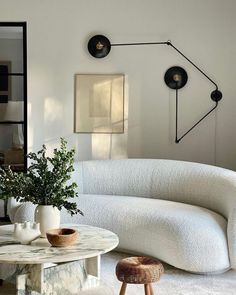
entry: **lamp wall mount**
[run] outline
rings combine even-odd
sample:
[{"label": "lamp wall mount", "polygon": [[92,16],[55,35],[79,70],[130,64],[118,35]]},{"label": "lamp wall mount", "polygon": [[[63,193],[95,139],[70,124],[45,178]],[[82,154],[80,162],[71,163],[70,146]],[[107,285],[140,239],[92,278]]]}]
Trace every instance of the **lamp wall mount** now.
[{"label": "lamp wall mount", "polygon": [[103,58],[107,56],[110,52],[112,47],[125,46],[131,46],[154,45],[165,45],[169,46],[173,49],[193,66],[197,70],[211,83],[214,85],[215,89],[211,92],[210,97],[215,103],[215,106],[211,109],[187,131],[183,135],[178,138],[178,103],[179,99],[178,94],[178,90],[184,87],[188,80],[188,76],[186,71],[181,67],[172,67],[167,70],[164,77],[164,80],[167,86],[172,89],[176,91],[176,131],[175,142],[178,143],[191,131],[202,121],[216,109],[218,105],[218,103],[222,98],[222,92],[218,89],[218,85],[201,69],[181,51],[175,46],[174,46],[170,40],[161,42],[147,42],[125,43],[116,43],[112,44],[106,36],[102,35],[96,35],[89,39],[88,46],[88,50],[91,55],[96,58]]}]

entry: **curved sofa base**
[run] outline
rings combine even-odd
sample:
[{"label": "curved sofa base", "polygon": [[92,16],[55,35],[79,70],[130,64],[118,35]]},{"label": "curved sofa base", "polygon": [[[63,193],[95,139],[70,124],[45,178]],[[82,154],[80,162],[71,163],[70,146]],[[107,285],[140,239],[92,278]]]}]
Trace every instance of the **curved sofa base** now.
[{"label": "curved sofa base", "polygon": [[63,214],[62,222],[74,222],[88,224],[106,228],[116,233],[120,239],[119,248],[129,252],[142,253],[146,255],[155,257],[175,267],[194,273],[213,273],[222,272],[230,268],[228,253],[227,236],[227,221],[220,215],[210,210],[201,207],[163,200],[138,197],[106,195],[97,195],[81,194],[79,198],[79,205],[85,214],[84,218],[78,215],[72,218],[67,213]]},{"label": "curved sofa base", "polygon": [[230,267],[224,269],[211,272],[199,272],[187,271],[190,273],[198,275],[210,275],[208,276],[215,275],[219,275],[224,273],[230,270],[232,268]]}]

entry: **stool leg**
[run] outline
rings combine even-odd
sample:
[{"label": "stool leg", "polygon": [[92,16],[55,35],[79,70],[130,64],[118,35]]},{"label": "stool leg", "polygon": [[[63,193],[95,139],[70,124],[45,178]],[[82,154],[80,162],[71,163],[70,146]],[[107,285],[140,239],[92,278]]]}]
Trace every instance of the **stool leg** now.
[{"label": "stool leg", "polygon": [[149,284],[150,294],[150,295],[154,295],[154,290],[153,292],[152,284]]},{"label": "stool leg", "polygon": [[119,295],[125,295],[126,287],[127,287],[127,283],[123,282],[122,287],[121,285],[121,289]]},{"label": "stool leg", "polygon": [[145,291],[145,295],[151,295],[150,291],[149,284],[145,284],[144,287]]}]

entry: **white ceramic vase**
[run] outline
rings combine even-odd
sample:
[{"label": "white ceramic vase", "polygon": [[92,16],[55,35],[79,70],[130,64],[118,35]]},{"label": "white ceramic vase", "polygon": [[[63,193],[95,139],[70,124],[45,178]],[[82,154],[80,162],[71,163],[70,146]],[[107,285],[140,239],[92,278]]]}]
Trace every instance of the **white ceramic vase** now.
[{"label": "white ceramic vase", "polygon": [[60,212],[57,208],[52,206],[53,205],[38,205],[35,210],[35,222],[40,224],[41,237],[46,237],[46,231],[52,229],[56,229],[60,227]]}]

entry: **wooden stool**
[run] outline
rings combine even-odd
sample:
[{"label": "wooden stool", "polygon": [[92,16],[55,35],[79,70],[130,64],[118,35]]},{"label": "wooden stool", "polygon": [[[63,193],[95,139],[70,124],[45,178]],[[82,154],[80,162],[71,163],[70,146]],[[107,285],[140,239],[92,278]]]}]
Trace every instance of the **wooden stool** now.
[{"label": "wooden stool", "polygon": [[145,295],[154,295],[152,287],[152,283],[158,281],[160,277],[164,272],[163,266],[159,260],[153,258],[145,257],[129,257],[131,258],[126,258],[119,261],[116,267],[116,275],[119,281],[123,282],[122,287],[121,285],[120,295],[124,295],[126,290],[127,284],[144,284]]}]

